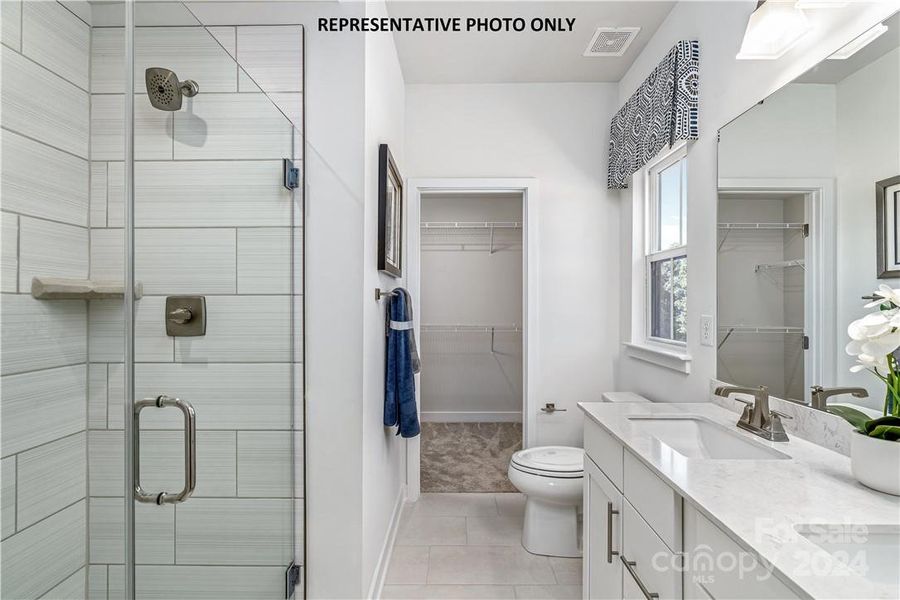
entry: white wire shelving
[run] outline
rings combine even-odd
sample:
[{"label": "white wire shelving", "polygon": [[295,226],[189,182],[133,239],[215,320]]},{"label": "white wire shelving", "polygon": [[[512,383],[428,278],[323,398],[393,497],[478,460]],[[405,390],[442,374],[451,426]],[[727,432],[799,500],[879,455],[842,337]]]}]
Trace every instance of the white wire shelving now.
[{"label": "white wire shelving", "polygon": [[798,267],[805,270],[805,261],[802,259],[792,259],[794,260],[789,260],[772,263],[762,263],[755,266],[755,272],[783,269],[795,267]]},{"label": "white wire shelving", "polygon": [[511,333],[518,334],[522,332],[520,326],[513,324],[496,325],[480,324],[421,324],[421,331],[424,337],[425,334],[484,334],[490,336],[490,351],[493,355],[498,352],[495,346],[495,338],[497,333]]},{"label": "white wire shelving", "polygon": [[[491,255],[495,252],[495,234],[505,233],[502,237],[504,246],[509,247],[509,233],[522,230],[522,223],[515,221],[446,222],[432,221],[420,223],[420,228],[423,235],[423,246],[450,246],[455,249],[466,250],[486,248]],[[450,236],[446,238],[441,236]]]}]

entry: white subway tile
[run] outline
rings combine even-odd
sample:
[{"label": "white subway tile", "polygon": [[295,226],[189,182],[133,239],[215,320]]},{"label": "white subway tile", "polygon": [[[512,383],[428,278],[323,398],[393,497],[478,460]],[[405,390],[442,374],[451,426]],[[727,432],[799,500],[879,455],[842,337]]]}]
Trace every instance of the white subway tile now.
[{"label": "white subway tile", "polygon": [[86,501],[80,501],[23,531],[3,541],[3,576],[0,582],[0,595],[4,598],[37,598],[61,582],[85,564]]},{"label": "white subway tile", "polygon": [[16,532],[16,456],[11,456],[0,460],[0,503],[0,534],[0,538],[4,538]]},{"label": "white subway tile", "polygon": [[303,68],[302,45],[302,28],[298,26],[239,26],[237,30],[237,43],[238,61],[256,83],[266,92],[302,92],[302,72]]},{"label": "white subway tile", "polygon": [[[281,111],[291,122],[297,131],[302,132],[303,126],[303,97],[302,93],[270,92],[269,97]],[[295,147],[295,156],[298,150]]]},{"label": "white subway tile", "polygon": [[90,26],[92,23],[93,19],[91,3],[87,0],[58,0],[59,2],[85,23]]},{"label": "white subway tile", "polygon": [[124,227],[124,203],[125,183],[124,162],[109,162],[107,174],[107,227]]},{"label": "white subway tile", "polygon": [[43,596],[41,596],[41,600],[79,600],[85,598],[86,572],[87,568],[83,567],[61,582]]},{"label": "white subway tile", "polygon": [[90,227],[101,228],[107,227],[108,167],[109,162],[94,162],[90,163]]},{"label": "white subway tile", "polygon": [[4,127],[84,158],[88,156],[90,102],[88,93],[17,53],[4,47],[2,53],[3,86],[1,92]]},{"label": "white subway tile", "polygon": [[4,210],[76,225],[86,226],[88,215],[89,171],[88,161],[8,131],[2,131],[2,194]]},{"label": "white subway tile", "polygon": [[[96,94],[124,94],[125,65],[124,56],[125,51],[124,42],[124,27],[96,27],[92,29],[91,60],[91,93]],[[143,84],[143,73],[135,70],[135,80]],[[140,91],[142,88],[135,87],[134,92]]]},{"label": "white subway tile", "polygon": [[90,229],[90,257],[91,277],[98,280],[115,281],[120,281],[124,279],[124,231],[120,229]]},{"label": "white subway tile", "polygon": [[169,227],[270,226],[290,226],[292,193],[283,186],[283,167],[281,161],[201,161],[177,162],[138,162],[135,166],[135,223],[137,227]]},{"label": "white subway tile", "polygon": [[[163,505],[135,503],[135,559],[137,563],[152,564],[174,564],[174,528],[175,514],[173,505]],[[124,560],[124,503],[122,498],[106,498],[90,497],[90,562],[97,563],[122,564]]]},{"label": "white subway tile", "polygon": [[238,477],[238,496],[255,497],[290,497],[292,486],[292,460],[293,452],[292,441],[293,431],[238,431],[237,453]]},{"label": "white subway tile", "polygon": [[[142,597],[152,599],[213,597],[217,600],[246,600],[250,598],[258,600],[280,600],[284,598],[284,567],[181,566],[149,566],[137,565],[136,570],[136,586]],[[113,596],[114,589],[111,567],[110,598],[121,596]],[[295,593],[295,598],[303,596],[299,588]]]},{"label": "white subway tile", "polygon": [[2,255],[0,275],[0,291],[12,293],[17,292],[18,274],[18,215],[0,212],[0,230],[2,250]]},{"label": "white subway tile", "polygon": [[[207,30],[232,58],[236,58],[236,28],[232,26],[216,26],[214,27],[207,27]],[[237,68],[236,62],[234,67]]]},{"label": "white subway tile", "polygon": [[179,362],[290,362],[291,340],[290,315],[292,298],[285,296],[210,296],[206,298],[207,316],[207,332],[205,336],[175,338],[175,360]]},{"label": "white subway tile", "polygon": [[243,94],[200,94],[191,100],[189,110],[176,111],[174,128],[175,145],[174,154],[176,160],[201,159],[280,159],[292,156],[292,125],[264,94],[253,93]]},{"label": "white subway tile", "polygon": [[107,591],[108,568],[107,565],[95,564],[90,564],[88,567],[88,596],[89,600],[108,600]]},{"label": "white subway tile", "polygon": [[89,26],[57,2],[25,2],[22,20],[22,50],[23,54],[83,89],[88,91],[91,37],[91,30]]},{"label": "white subway tile", "polygon": [[86,361],[86,302],[78,300],[55,300],[51,302],[33,299],[30,295],[19,295],[3,294],[0,303],[2,307],[2,328],[0,332],[0,373],[9,374],[74,364]]},{"label": "white subway tile", "polygon": [[[198,479],[194,497],[234,496],[236,489],[236,440],[234,431],[199,431],[197,438],[197,461]],[[142,427],[141,438],[141,483],[144,490],[175,492],[183,488],[183,431],[149,431]],[[92,496],[121,496],[123,492],[123,474],[124,466],[122,457],[123,435],[122,430],[90,431],[90,487]],[[142,417],[149,414],[151,408],[142,412]]]},{"label": "white subway tile", "polygon": [[177,507],[176,540],[178,564],[275,566],[289,564],[292,552],[292,536],[293,505],[291,499],[195,499]]},{"label": "white subway tile", "polygon": [[20,248],[19,271],[19,289],[23,292],[30,292],[33,277],[39,276],[87,279],[89,266],[88,245],[88,228],[63,224],[22,216],[20,220],[19,244]]},{"label": "white subway tile", "polygon": [[[238,229],[237,247],[238,251],[237,262],[237,290],[239,294],[289,294],[291,290],[291,230],[287,227],[282,228],[244,228]],[[301,252],[302,240],[299,236],[294,242],[298,252]],[[298,279],[297,287],[302,281]]]},{"label": "white subway tile", "polygon": [[105,363],[90,364],[88,374],[88,404],[87,423],[89,429],[105,429],[107,422],[108,392],[108,365]]},{"label": "white subway tile", "polygon": [[[92,160],[101,160],[122,161],[124,154],[124,96],[119,95],[92,95],[90,118],[91,155]],[[172,158],[172,133],[173,113],[156,109],[152,107],[146,94],[135,94],[134,102],[135,160],[163,160]]]},{"label": "white subway tile", "polygon": [[86,365],[75,366],[2,377],[3,390],[2,403],[2,456],[8,456],[83,430],[86,425]]},{"label": "white subway tile", "polygon": [[21,453],[18,457],[18,467],[17,486],[18,493],[17,512],[17,528],[21,530],[84,497],[86,493],[87,473],[86,437],[84,431]]},{"label": "white subway tile", "polygon": [[[166,335],[165,326],[165,298],[160,296],[147,296],[135,301],[135,360],[140,361],[165,362],[173,360],[173,338]],[[89,302],[89,359],[93,362],[118,362],[124,360],[124,335],[123,304],[121,300],[97,300]]]},{"label": "white subway tile", "polygon": [[20,50],[21,38],[21,22],[22,0],[2,0],[0,3],[0,10],[2,10],[2,14],[0,14],[0,23],[2,23],[2,32],[0,32],[0,40],[3,43],[16,50]]}]

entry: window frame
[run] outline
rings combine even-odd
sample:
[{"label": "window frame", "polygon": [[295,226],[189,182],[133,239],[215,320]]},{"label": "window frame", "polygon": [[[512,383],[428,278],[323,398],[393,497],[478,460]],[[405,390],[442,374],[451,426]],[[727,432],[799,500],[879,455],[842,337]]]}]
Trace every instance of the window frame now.
[{"label": "window frame", "polygon": [[[688,173],[687,156],[687,144],[683,142],[664,151],[653,161],[645,167],[644,196],[643,209],[645,225],[643,255],[644,285],[644,339],[646,343],[680,349],[687,349],[688,334],[685,330],[685,341],[660,337],[652,335],[653,321],[652,280],[651,274],[652,263],[684,257],[688,261],[687,220],[687,201],[686,186]],[[680,246],[655,251],[659,239],[660,217],[659,186],[659,175],[670,167],[679,163],[683,163],[680,210]],[[672,331],[674,337],[674,298],[673,296]],[[689,289],[686,282],[685,290]]]}]

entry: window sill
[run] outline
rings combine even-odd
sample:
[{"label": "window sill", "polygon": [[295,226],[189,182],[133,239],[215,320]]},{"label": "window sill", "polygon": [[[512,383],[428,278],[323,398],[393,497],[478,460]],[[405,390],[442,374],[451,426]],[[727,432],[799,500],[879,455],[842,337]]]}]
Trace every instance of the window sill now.
[{"label": "window sill", "polygon": [[641,344],[626,342],[624,344],[626,352],[632,358],[660,366],[685,374],[689,374],[692,359],[690,354],[660,345],[645,343]]}]

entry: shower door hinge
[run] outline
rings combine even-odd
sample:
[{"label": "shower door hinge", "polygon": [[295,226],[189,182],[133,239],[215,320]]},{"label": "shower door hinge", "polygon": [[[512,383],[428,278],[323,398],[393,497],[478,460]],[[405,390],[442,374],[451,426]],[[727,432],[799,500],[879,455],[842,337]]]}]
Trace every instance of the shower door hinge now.
[{"label": "shower door hinge", "polygon": [[284,171],[284,180],[283,184],[285,188],[291,190],[299,187],[299,183],[300,175],[299,168],[295,167],[293,161],[290,159],[283,159]]},{"label": "shower door hinge", "polygon": [[289,599],[294,596],[295,587],[300,583],[301,573],[300,566],[295,564],[292,562],[287,568],[285,576],[285,598]]},{"label": "shower door hinge", "polygon": [[803,350],[809,350],[810,348],[810,340],[809,336],[805,335],[803,335],[802,340],[802,346]]},{"label": "shower door hinge", "polygon": [[810,227],[808,223],[804,224],[803,225],[803,235],[805,238],[809,237],[810,233]]}]

